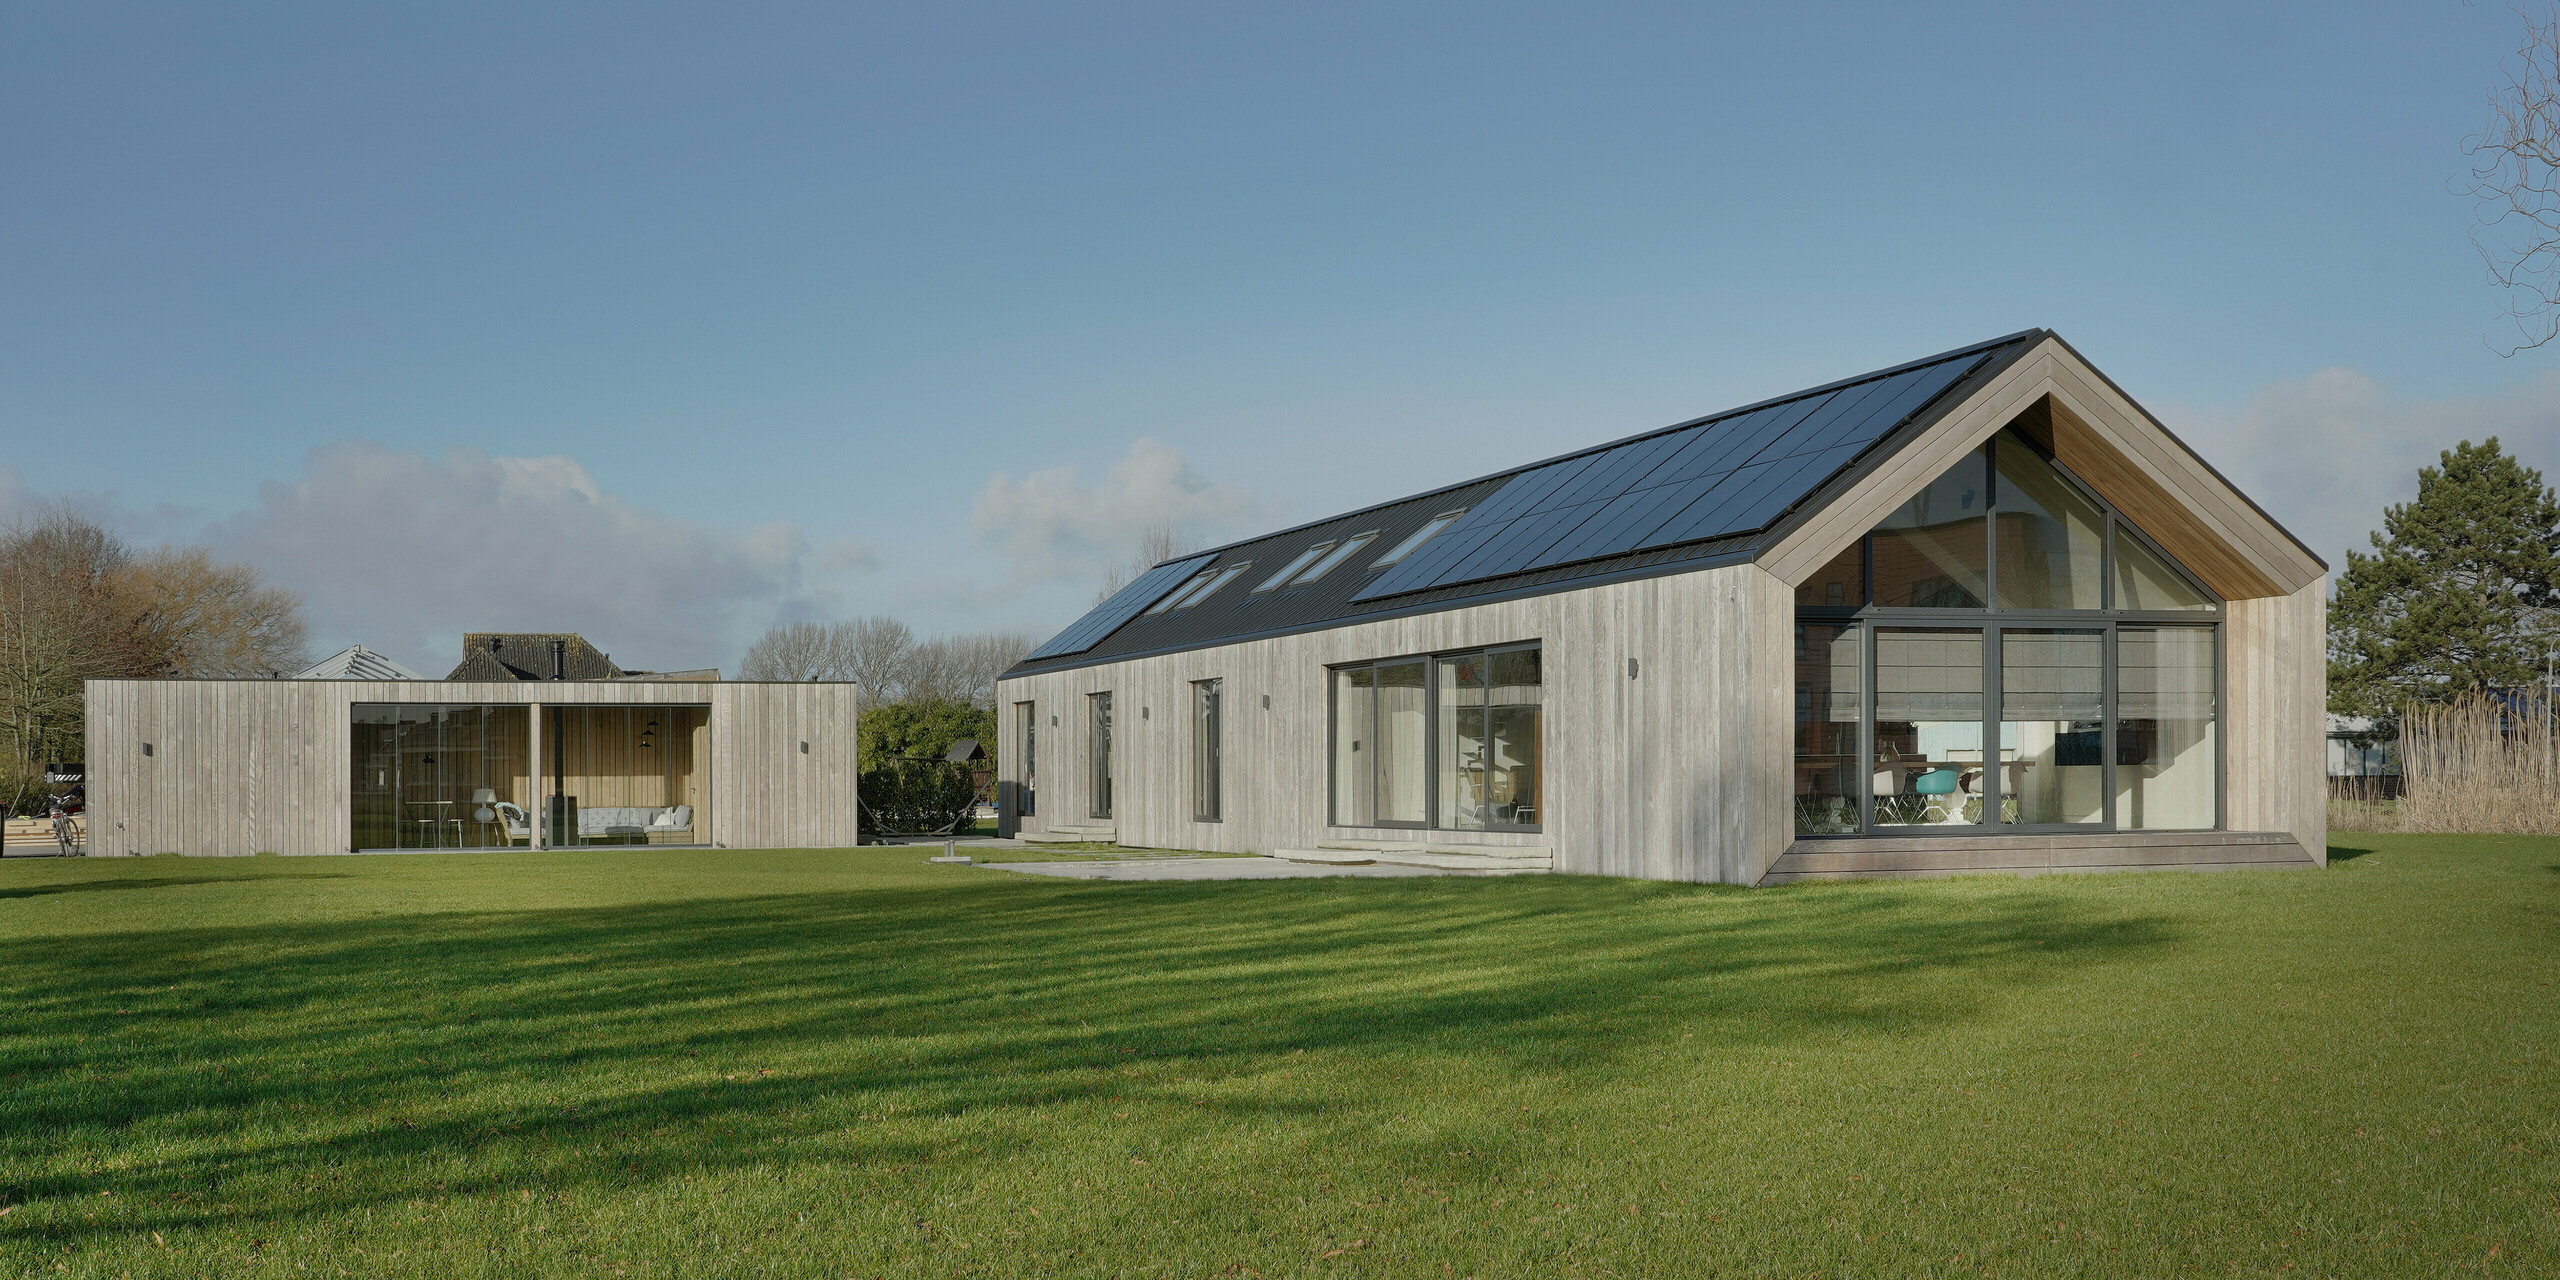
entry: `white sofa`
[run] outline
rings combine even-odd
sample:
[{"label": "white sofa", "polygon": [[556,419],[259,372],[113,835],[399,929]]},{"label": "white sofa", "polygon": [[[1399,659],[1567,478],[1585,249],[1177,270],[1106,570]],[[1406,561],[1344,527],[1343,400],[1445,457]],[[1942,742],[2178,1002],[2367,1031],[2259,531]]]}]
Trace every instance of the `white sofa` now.
[{"label": "white sofa", "polygon": [[577,812],[578,837],[673,835],[689,833],[693,824],[691,808],[688,804],[662,808],[597,806],[580,808]]}]

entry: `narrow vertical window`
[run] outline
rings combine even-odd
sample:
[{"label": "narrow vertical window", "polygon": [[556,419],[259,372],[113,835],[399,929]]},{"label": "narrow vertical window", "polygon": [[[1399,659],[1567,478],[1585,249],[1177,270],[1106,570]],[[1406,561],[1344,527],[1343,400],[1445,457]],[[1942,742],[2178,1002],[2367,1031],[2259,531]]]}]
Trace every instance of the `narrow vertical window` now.
[{"label": "narrow vertical window", "polygon": [[1037,746],[1037,724],[1036,703],[1027,701],[1015,704],[1019,733],[1020,766],[1018,772],[1017,797],[1017,813],[1022,816],[1036,815]]},{"label": "narrow vertical window", "polygon": [[1795,653],[1796,684],[1794,778],[1795,830],[1802,835],[1848,834],[1860,830],[1857,770],[1863,682],[1858,628],[1851,626],[1799,623],[1796,628]]},{"label": "narrow vertical window", "polygon": [[2204,627],[2119,627],[2117,631],[2117,826],[2121,829],[2208,829],[2216,825],[2217,775],[2214,631]]},{"label": "narrow vertical window", "polygon": [[2104,633],[2098,630],[2003,629],[2000,648],[2001,762],[2002,821],[2017,824],[2092,824],[2104,821],[2103,701]]},{"label": "narrow vertical window", "polygon": [[1113,816],[1112,738],[1113,696],[1109,691],[1089,695],[1089,764],[1091,772],[1089,786],[1089,816],[1096,819],[1107,819]]},{"label": "narrow vertical window", "polygon": [[1429,709],[1426,700],[1426,662],[1417,659],[1383,662],[1376,667],[1377,748],[1371,759],[1376,771],[1376,820],[1383,825],[1423,826],[1428,815],[1426,769]]},{"label": "narrow vertical window", "polygon": [[1193,712],[1195,821],[1221,821],[1221,680],[1211,679],[1193,682]]},{"label": "narrow vertical window", "polygon": [[1365,665],[1332,671],[1333,693],[1331,823],[1344,826],[1374,826],[1377,814],[1374,771],[1376,703],[1375,668]]}]

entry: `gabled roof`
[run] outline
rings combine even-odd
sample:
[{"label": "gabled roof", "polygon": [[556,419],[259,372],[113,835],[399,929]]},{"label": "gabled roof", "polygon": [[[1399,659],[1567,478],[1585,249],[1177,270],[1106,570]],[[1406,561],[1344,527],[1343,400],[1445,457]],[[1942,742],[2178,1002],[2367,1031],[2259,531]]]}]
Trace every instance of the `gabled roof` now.
[{"label": "gabled roof", "polygon": [[294,674],[293,679],[399,680],[421,680],[425,678],[394,659],[358,644],[350,646]]},{"label": "gabled roof", "polygon": [[[465,635],[463,658],[444,679],[451,681],[547,680],[558,676],[570,680],[611,680],[638,673],[627,672],[612,663],[607,655],[575,633],[470,633]],[[562,661],[566,671],[555,671],[552,644],[556,641],[564,643]]]},{"label": "gabled roof", "polygon": [[[2062,413],[2077,407],[2107,421],[2106,448],[2137,446],[2152,479],[2178,487],[2220,536],[2246,535],[2266,570],[2249,581],[2292,589],[2325,567],[2045,329],[2013,334],[1165,563],[1090,613],[1008,672],[1015,675],[1469,605],[1502,598],[1815,551],[1834,507],[1900,503],[1944,468],[1918,456],[1976,445],[2021,410],[2008,398],[2029,380]],[[1360,552],[1312,582],[1257,592],[1266,578],[1321,544],[1342,542],[1375,533]],[[1465,513],[1390,567],[1374,561],[1439,515]],[[1975,424],[1989,397],[2002,399],[1998,420]],[[2216,586],[2228,597],[2268,593]],[[1942,438],[1961,426],[1971,444]]]}]

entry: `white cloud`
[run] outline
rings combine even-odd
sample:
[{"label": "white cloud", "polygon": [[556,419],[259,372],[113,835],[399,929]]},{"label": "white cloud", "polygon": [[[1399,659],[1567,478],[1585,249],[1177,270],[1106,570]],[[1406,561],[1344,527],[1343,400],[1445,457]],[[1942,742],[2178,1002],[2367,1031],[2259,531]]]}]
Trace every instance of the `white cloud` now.
[{"label": "white cloud", "polygon": [[574,458],[501,458],[459,449],[438,460],[359,440],[312,451],[298,480],[261,484],[255,508],[208,527],[204,540],[225,556],[243,559],[306,598],[317,649],[361,641],[436,676],[458,657],[460,634],[467,630],[566,630],[580,632],[628,666],[657,669],[734,665],[747,643],[776,618],[823,608],[839,599],[842,578],[877,566],[876,558],[850,540],[814,548],[795,526],[780,522],[742,531],[718,528],[604,493]]},{"label": "white cloud", "polygon": [[1186,537],[1211,538],[1233,533],[1259,513],[1261,502],[1247,491],[1209,481],[1193,469],[1179,449],[1156,438],[1139,438],[1110,470],[1104,483],[1088,486],[1074,467],[1043,469],[1018,480],[1005,472],[992,475],[977,499],[971,525],[981,538],[1011,555],[1022,572],[1042,577],[1095,576],[1132,555],[1144,531],[1169,520]]},{"label": "white cloud", "polygon": [[2345,549],[2365,549],[2387,506],[2415,498],[2417,471],[2459,442],[2497,436],[2506,452],[2547,473],[2560,458],[2560,372],[2547,373],[2497,394],[2429,400],[2401,398],[2364,371],[2340,367],[2263,387],[2239,408],[2168,407],[2162,410],[2163,421],[2338,571],[2343,571]]}]

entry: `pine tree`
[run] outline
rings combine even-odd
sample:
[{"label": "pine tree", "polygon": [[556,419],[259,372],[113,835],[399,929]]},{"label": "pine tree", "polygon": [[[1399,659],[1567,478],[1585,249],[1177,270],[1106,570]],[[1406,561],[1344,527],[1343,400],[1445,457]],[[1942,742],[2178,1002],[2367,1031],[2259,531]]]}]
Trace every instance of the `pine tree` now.
[{"label": "pine tree", "polygon": [[2441,455],[2441,467],[2421,468],[2416,501],[2391,506],[2368,554],[2350,550],[2329,616],[2330,706],[2333,712],[2393,719],[2409,702],[2540,683],[2547,645],[2554,640],[2551,611],[2560,604],[2560,502],[2538,471],[2521,465],[2492,437],[2478,447],[2467,441]]}]

